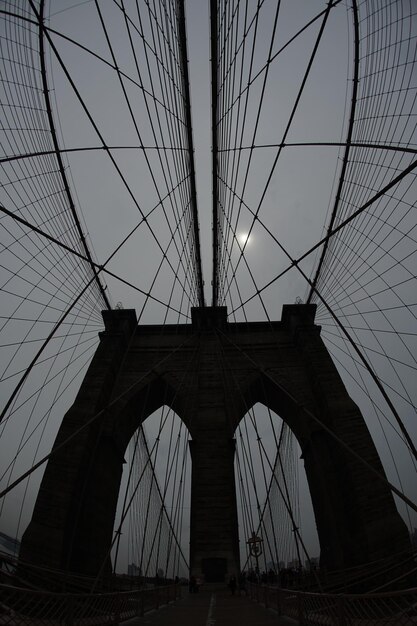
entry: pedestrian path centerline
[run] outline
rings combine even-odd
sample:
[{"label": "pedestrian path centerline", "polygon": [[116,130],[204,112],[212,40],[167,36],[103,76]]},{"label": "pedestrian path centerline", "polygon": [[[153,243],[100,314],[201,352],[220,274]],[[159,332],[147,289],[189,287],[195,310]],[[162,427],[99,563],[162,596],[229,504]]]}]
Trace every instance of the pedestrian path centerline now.
[{"label": "pedestrian path centerline", "polygon": [[210,601],[208,614],[206,624],[206,626],[214,626],[215,622],[214,614],[216,602],[216,594],[212,593]]}]

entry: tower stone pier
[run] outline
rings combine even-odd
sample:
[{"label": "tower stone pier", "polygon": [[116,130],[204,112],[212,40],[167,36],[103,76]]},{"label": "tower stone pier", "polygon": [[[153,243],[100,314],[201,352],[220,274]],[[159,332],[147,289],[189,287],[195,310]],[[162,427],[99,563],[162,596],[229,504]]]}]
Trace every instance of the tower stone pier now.
[{"label": "tower stone pier", "polygon": [[321,547],[321,562],[328,570],[349,568],[410,550],[407,528],[398,513],[390,489],[341,444],[341,440],[384,477],[380,459],[360,411],[349,396],[314,323],[315,305],[286,305],[280,322],[228,323],[226,307],[192,309],[192,324],[138,327],[134,310],[103,311],[105,331],[100,334],[100,343],[72,407],[64,417],[47,466],[30,523],[22,539],[20,558],[30,563],[92,577],[111,568],[109,556],[125,450],[137,427],[161,405],[171,406],[189,430],[192,465],[190,540],[190,572],[215,583],[240,570],[234,463],[234,432],[241,419],[255,403],[262,402],[287,422],[301,446]]}]

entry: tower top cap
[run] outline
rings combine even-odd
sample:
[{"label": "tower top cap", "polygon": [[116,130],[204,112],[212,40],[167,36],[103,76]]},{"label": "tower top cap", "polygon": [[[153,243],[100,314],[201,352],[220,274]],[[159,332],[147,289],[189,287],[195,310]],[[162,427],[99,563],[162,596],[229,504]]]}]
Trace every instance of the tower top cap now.
[{"label": "tower top cap", "polygon": [[227,324],[227,307],[223,306],[219,307],[193,307],[191,310],[192,324],[196,329],[203,330],[218,328],[224,330]]}]

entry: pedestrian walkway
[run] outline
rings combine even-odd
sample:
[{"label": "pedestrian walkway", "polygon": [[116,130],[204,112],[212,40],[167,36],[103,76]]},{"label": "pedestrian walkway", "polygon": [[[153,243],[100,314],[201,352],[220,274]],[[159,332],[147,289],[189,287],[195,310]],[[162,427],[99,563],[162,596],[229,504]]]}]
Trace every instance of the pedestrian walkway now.
[{"label": "pedestrian walkway", "polygon": [[148,614],[141,618],[136,618],[124,623],[124,626],[231,626],[288,626],[298,624],[293,620],[279,616],[274,612],[261,607],[245,597],[231,596],[227,590],[214,592],[206,591],[201,591],[197,594],[189,594],[184,588],[184,597],[175,603]]}]

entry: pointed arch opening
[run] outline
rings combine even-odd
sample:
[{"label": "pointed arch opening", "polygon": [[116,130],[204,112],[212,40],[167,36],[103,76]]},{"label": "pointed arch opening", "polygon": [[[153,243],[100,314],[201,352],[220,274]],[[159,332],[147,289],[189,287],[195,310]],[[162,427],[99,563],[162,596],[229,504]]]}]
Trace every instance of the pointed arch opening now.
[{"label": "pointed arch opening", "polygon": [[271,577],[286,570],[305,572],[318,565],[319,546],[313,509],[299,443],[292,430],[285,421],[263,403],[257,402],[246,413],[235,430],[236,445],[235,472],[238,512],[241,567],[248,572],[267,573]]},{"label": "pointed arch opening", "polygon": [[191,467],[189,447],[190,434],[183,421],[171,407],[163,405],[146,418],[134,433],[126,449],[124,465],[115,521],[112,555],[113,571],[125,577],[132,583],[188,577],[190,522],[190,493]]}]

